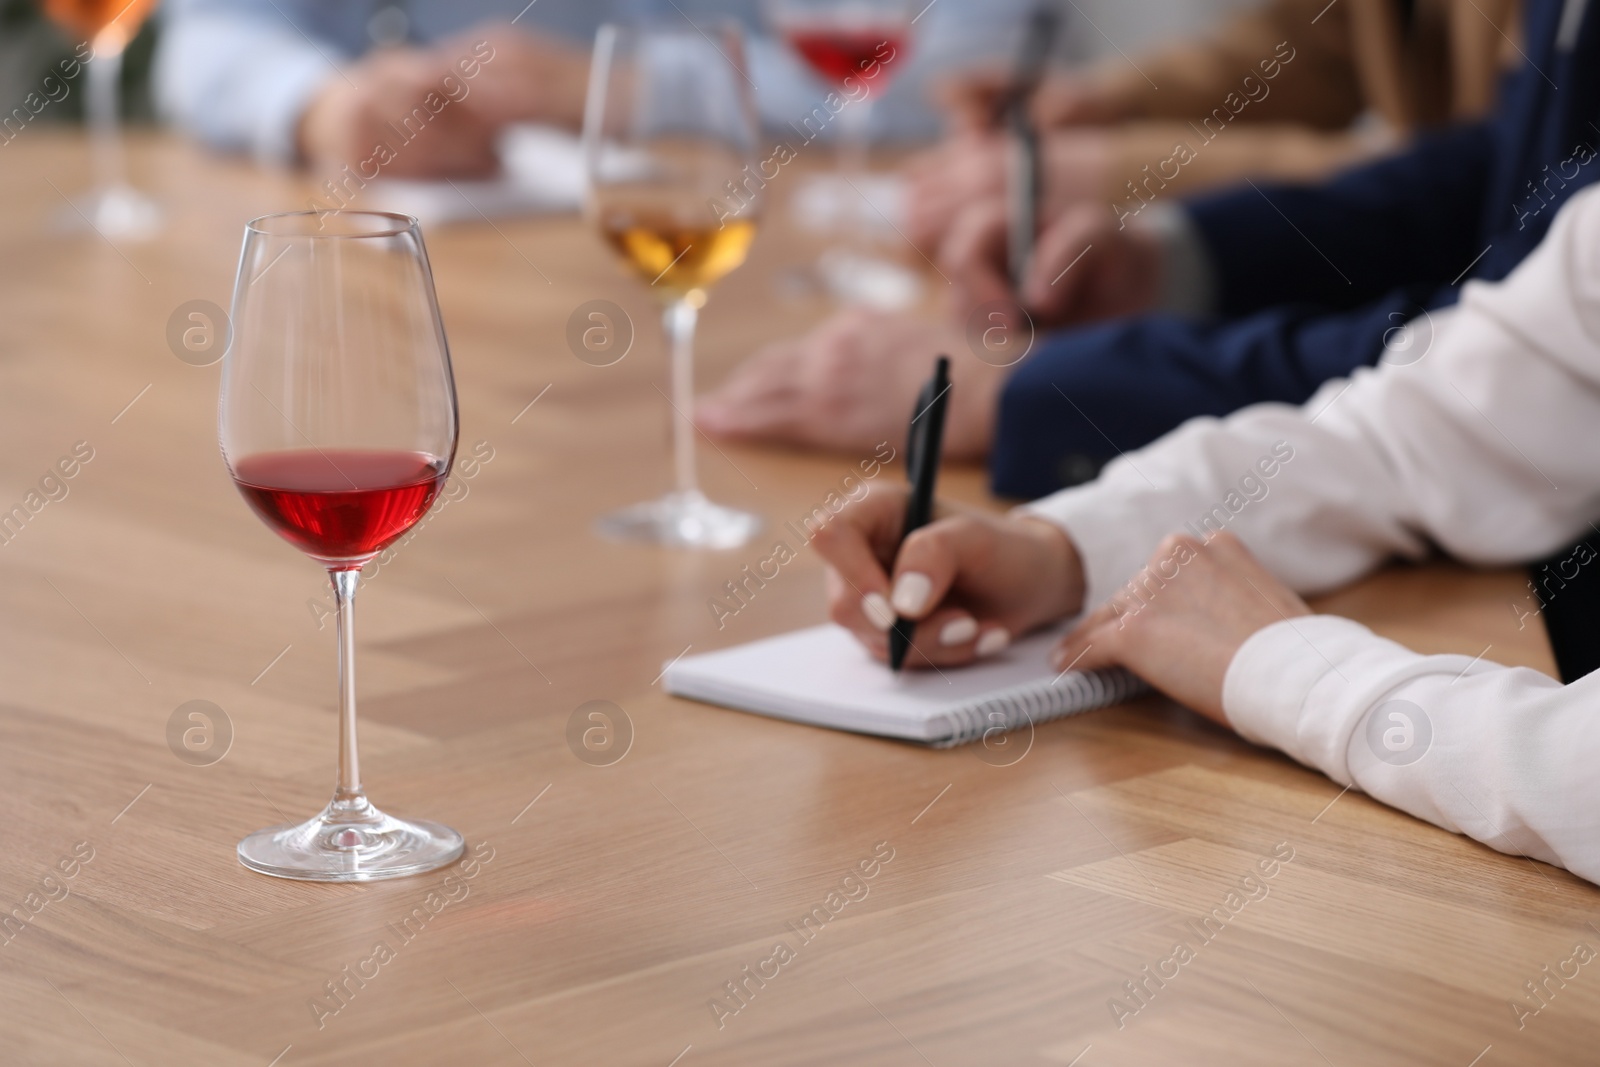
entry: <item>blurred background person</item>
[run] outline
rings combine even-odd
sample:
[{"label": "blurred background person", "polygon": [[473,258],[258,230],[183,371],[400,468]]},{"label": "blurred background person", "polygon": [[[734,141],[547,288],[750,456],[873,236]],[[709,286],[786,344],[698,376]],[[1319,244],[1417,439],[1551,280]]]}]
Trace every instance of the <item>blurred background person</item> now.
[{"label": "blurred background person", "polygon": [[1600,80],[1594,76],[1600,26],[1591,0],[1528,0],[1516,46],[1523,55],[1487,117],[1421,134],[1407,150],[1315,184],[1261,182],[1182,201],[1156,186],[1129,219],[1104,202],[1077,202],[1043,225],[1024,278],[1015,286],[1007,276],[1005,211],[997,200],[969,204],[952,225],[939,257],[962,310],[1000,306],[1013,334],[1041,331],[1030,355],[1013,365],[985,361],[959,314],[954,323],[854,312],[757,353],[697,409],[702,427],[722,436],[851,449],[897,431],[935,352],[970,353],[957,361],[948,448],[970,458],[988,457],[993,488],[1004,496],[1036,496],[1091,478],[1103,463],[1195,416],[1221,415],[1262,400],[1301,403],[1325,381],[1380,359],[1423,359],[1430,343],[1430,311],[1453,304],[1465,279],[1500,280],[1538,243],[1560,203],[1600,173],[1592,164],[1600,143]]},{"label": "blurred background person", "polygon": [[[1182,42],[1127,60],[1117,54],[1076,71],[1058,73],[1041,84],[1030,109],[1037,127],[1044,131],[1043,210],[1052,216],[1080,199],[1110,203],[1121,213],[1136,212],[1155,188],[1167,195],[1198,192],[1249,177],[1309,181],[1401,147],[1420,131],[1482,117],[1491,108],[1500,77],[1521,59],[1517,48],[1518,0],[1273,0],[1263,7],[1239,13],[1202,39]],[[920,245],[936,250],[958,210],[975,199],[1000,197],[1006,184],[1005,136],[994,124],[1009,75],[1002,70],[978,70],[952,78],[942,89],[952,135],[910,165],[907,234]],[[1192,157],[1173,154],[1178,143],[1193,146]]]},{"label": "blurred background person", "polygon": [[[169,0],[157,66],[157,100],[178,125],[216,148],[248,151],[263,161],[343,164],[370,154],[373,136],[397,116],[407,114],[467,57],[476,41],[487,41],[497,57],[477,74],[470,94],[439,124],[433,151],[405,154],[384,169],[392,176],[452,176],[482,174],[494,168],[494,137],[509,122],[542,122],[575,129],[581,118],[590,44],[597,26],[610,18],[735,18],[759,32],[764,10],[759,0],[685,0],[681,4],[596,0],[539,0],[526,6],[481,0],[419,0],[395,4],[288,0]],[[992,63],[1013,53],[1031,4],[1028,0],[939,0],[921,10],[905,63],[874,108],[874,139],[929,140],[939,131],[939,113],[927,102],[933,80],[976,63]],[[750,48],[752,75],[765,122],[779,128],[809,113],[820,96],[818,84],[783,43],[755,31]],[[1131,46],[1213,25],[1218,16],[1253,0],[1160,1],[1155,17],[1121,21],[1099,9],[1115,9],[1108,0],[1087,4]],[[1086,22],[1065,35],[1057,54],[1062,61],[1083,62],[1105,55],[1113,47]]]}]

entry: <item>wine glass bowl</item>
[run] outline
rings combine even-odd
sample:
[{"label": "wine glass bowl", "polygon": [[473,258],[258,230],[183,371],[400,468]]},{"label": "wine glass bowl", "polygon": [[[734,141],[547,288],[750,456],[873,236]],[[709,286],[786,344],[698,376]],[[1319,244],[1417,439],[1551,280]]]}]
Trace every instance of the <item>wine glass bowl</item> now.
[{"label": "wine glass bowl", "polygon": [[688,23],[606,24],[597,33],[584,119],[586,215],[631,273],[660,297],[670,350],[670,404],[676,489],[664,497],[601,517],[596,526],[604,537],[678,546],[730,548],[746,543],[761,528],[759,517],[710,502],[700,490],[696,474],[692,345],[696,322],[712,284],[745,262],[765,199],[755,167],[756,122],[740,32],[731,24],[700,30]]},{"label": "wine glass bowl", "polygon": [[703,307],[706,288],[742,264],[757,232],[754,218],[729,218],[719,223],[699,204],[674,193],[663,194],[647,184],[635,189],[622,184],[595,197],[594,210],[602,237],[644,283],[658,288],[666,301],[688,297]]},{"label": "wine glass bowl", "polygon": [[849,90],[849,79],[860,83],[867,98],[880,94],[887,85],[905,51],[910,34],[912,17],[908,4],[900,0],[768,0],[767,9],[770,21],[810,70],[833,88]]},{"label": "wine glass bowl", "polygon": [[436,823],[402,820],[385,814],[368,802],[361,784],[355,725],[353,605],[361,567],[423,518],[450,472],[457,442],[458,418],[452,370],[425,249],[414,218],[378,212],[312,211],[267,215],[248,224],[233,295],[233,340],[222,367],[219,437],[228,471],[248,504],[270,529],[327,569],[335,590],[340,673],[338,778],[333,801],[307,822],[250,833],[237,847],[242,864],[261,873],[306,880],[363,881],[429,871],[454,861],[464,848],[460,834]]},{"label": "wine glass bowl", "polygon": [[65,31],[79,36],[94,43],[97,54],[103,46],[120,52],[133,38],[156,6],[156,0],[42,0],[44,14]]}]

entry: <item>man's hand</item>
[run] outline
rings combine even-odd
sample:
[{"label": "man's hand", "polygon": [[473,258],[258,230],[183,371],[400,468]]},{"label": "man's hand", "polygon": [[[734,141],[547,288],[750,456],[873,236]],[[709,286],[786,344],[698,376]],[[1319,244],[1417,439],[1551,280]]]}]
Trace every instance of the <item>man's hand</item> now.
[{"label": "man's hand", "polygon": [[1083,202],[1069,207],[1050,222],[1039,235],[1022,284],[1014,290],[1008,277],[1006,204],[1002,198],[969,205],[956,219],[940,251],[940,262],[957,287],[957,307],[965,311],[995,300],[1022,305],[1040,327],[1063,326],[1149,311],[1159,298],[1164,273],[1163,250],[1158,238],[1134,228],[1121,228],[1102,204]]},{"label": "man's hand", "polygon": [[1052,657],[1055,668],[1087,670],[1112,666],[1126,667],[1178,702],[1227,726],[1222,703],[1223,679],[1237,651],[1252,634],[1274,623],[1311,614],[1305,602],[1268,572],[1232,533],[1223,532],[1204,543],[1187,536],[1172,536],[1163,543],[1147,565],[1123,591],[1090,614],[1060,644]]},{"label": "man's hand", "polygon": [[[907,187],[906,218],[907,237],[924,248],[937,249],[961,210],[969,204],[1005,198],[1008,169],[1014,161],[1007,134],[990,131],[975,131],[955,135],[914,158],[906,167]],[[1102,198],[1111,168],[1112,147],[1109,135],[1100,129],[1084,128],[1054,132],[1041,139],[1041,217],[1052,218],[1071,205],[1090,199]]]},{"label": "man's hand", "polygon": [[486,54],[493,58],[479,63],[479,74],[468,83],[472,92],[464,102],[484,121],[497,128],[518,121],[542,122],[575,130],[581,125],[589,70],[589,51],[547,35],[523,31],[507,25],[487,23],[436,45],[432,51],[447,63],[457,64],[464,58]]},{"label": "man's hand", "polygon": [[383,174],[393,177],[470,177],[492,173],[498,166],[496,143],[501,129],[510,122],[540,120],[573,127],[580,121],[588,58],[569,46],[506,27],[486,26],[426,49],[410,47],[376,49],[348,68],[343,76],[332,78],[307,106],[298,129],[299,154],[320,168],[356,167],[374,157],[378,145],[387,145],[393,157],[377,160]]},{"label": "man's hand", "polygon": [[940,518],[910,535],[895,556],[906,507],[906,490],[874,487],[866,497],[849,505],[821,529],[813,542],[829,566],[827,577],[831,619],[851,630],[876,659],[887,658],[887,633],[897,614],[917,620],[907,666],[959,666],[1001,651],[1015,637],[1078,611],[1084,582],[1076,549],[1061,529],[1039,518],[958,513],[942,508]]},{"label": "man's hand", "polygon": [[[1042,130],[1071,126],[1112,124],[1129,118],[1128,108],[1093,79],[1082,75],[1057,73],[1046,77],[1039,86],[1033,98],[1030,114],[1037,127]],[[952,129],[970,131],[994,128],[999,118],[999,108],[1012,83],[1011,69],[998,68],[969,70],[936,86],[936,96]]]},{"label": "man's hand", "polygon": [[715,437],[785,443],[836,450],[869,450],[882,440],[902,441],[918,393],[929,377],[937,354],[952,356],[952,381],[944,440],[946,458],[961,459],[983,457],[992,438],[998,396],[1006,371],[973,358],[959,332],[906,315],[854,309],[833,316],[803,337],[769,343],[734,371],[724,384],[697,404],[695,418],[700,427]]},{"label": "man's hand", "polygon": [[[333,77],[307,107],[299,124],[299,153],[317,168],[335,170],[348,165],[354,170],[371,158],[384,175],[394,177],[475,176],[491,172],[498,166],[495,143],[498,130],[474,111],[451,100],[435,114],[424,104],[430,93],[437,94],[434,104],[446,98],[443,80],[447,76],[460,83],[460,73],[434,53],[414,48],[386,48],[375,51],[346,70],[346,77]],[[392,158],[374,156],[379,145],[387,145]]]}]

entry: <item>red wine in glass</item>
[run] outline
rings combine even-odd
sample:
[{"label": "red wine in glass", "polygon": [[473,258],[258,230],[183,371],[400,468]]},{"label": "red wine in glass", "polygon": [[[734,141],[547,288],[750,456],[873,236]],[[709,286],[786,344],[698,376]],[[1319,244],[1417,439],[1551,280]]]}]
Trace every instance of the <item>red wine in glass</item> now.
[{"label": "red wine in glass", "polygon": [[808,227],[832,230],[835,239],[817,262],[817,282],[842,302],[855,302],[875,278],[903,276],[905,272],[870,249],[871,236],[881,223],[868,186],[871,180],[868,152],[875,104],[908,60],[908,51],[913,49],[914,8],[909,0],[763,0],[769,22],[799,58],[832,92],[834,99],[823,98],[827,111],[815,106],[804,121],[808,141],[830,121],[839,159],[834,179],[808,183],[808,195],[800,197]]},{"label": "red wine in glass", "polygon": [[247,456],[235,462],[232,473],[236,485],[259,517],[284,538],[315,559],[330,561],[367,559],[392,543],[424,515],[437,495],[446,475],[446,461],[420,452],[329,448],[279,451]]},{"label": "red wine in glass", "polygon": [[864,86],[868,95],[883,92],[892,73],[903,60],[907,36],[905,19],[887,19],[879,23],[864,24],[858,20],[834,21],[821,18],[808,18],[803,20],[787,22],[782,31],[788,42],[814,72],[834,85],[844,87],[847,78],[853,77]]}]

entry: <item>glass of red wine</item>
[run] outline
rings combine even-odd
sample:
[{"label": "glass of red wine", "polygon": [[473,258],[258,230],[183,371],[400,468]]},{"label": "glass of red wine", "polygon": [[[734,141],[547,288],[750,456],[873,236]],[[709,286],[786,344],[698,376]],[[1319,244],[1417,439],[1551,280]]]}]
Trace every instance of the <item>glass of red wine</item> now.
[{"label": "glass of red wine", "polygon": [[302,880],[363,881],[426,872],[455,861],[464,849],[462,835],[440,824],[390,817],[369,802],[361,785],[355,714],[353,603],[362,566],[411,528],[428,511],[449,473],[457,444],[457,409],[452,370],[426,252],[416,221],[408,216],[366,211],[311,211],[267,215],[248,223],[233,296],[231,346],[223,363],[219,442],[231,476],[253,511],[274,531],[328,570],[336,599],[339,682],[338,776],[333,799],[310,821],[256,831],[238,843],[238,857],[245,866],[265,874]]},{"label": "glass of red wine", "polygon": [[[838,173],[824,211],[848,243],[865,230],[875,228],[877,222],[868,204],[867,161],[873,104],[908,61],[913,15],[909,0],[765,0],[769,21],[805,64],[836,94],[841,103],[832,119],[838,154]],[[831,257],[844,273],[831,288],[849,290],[863,268],[871,269],[860,251]],[[813,135],[812,126],[834,109],[814,110],[803,122],[807,135]],[[825,256],[824,276],[840,272],[828,270]]]}]

